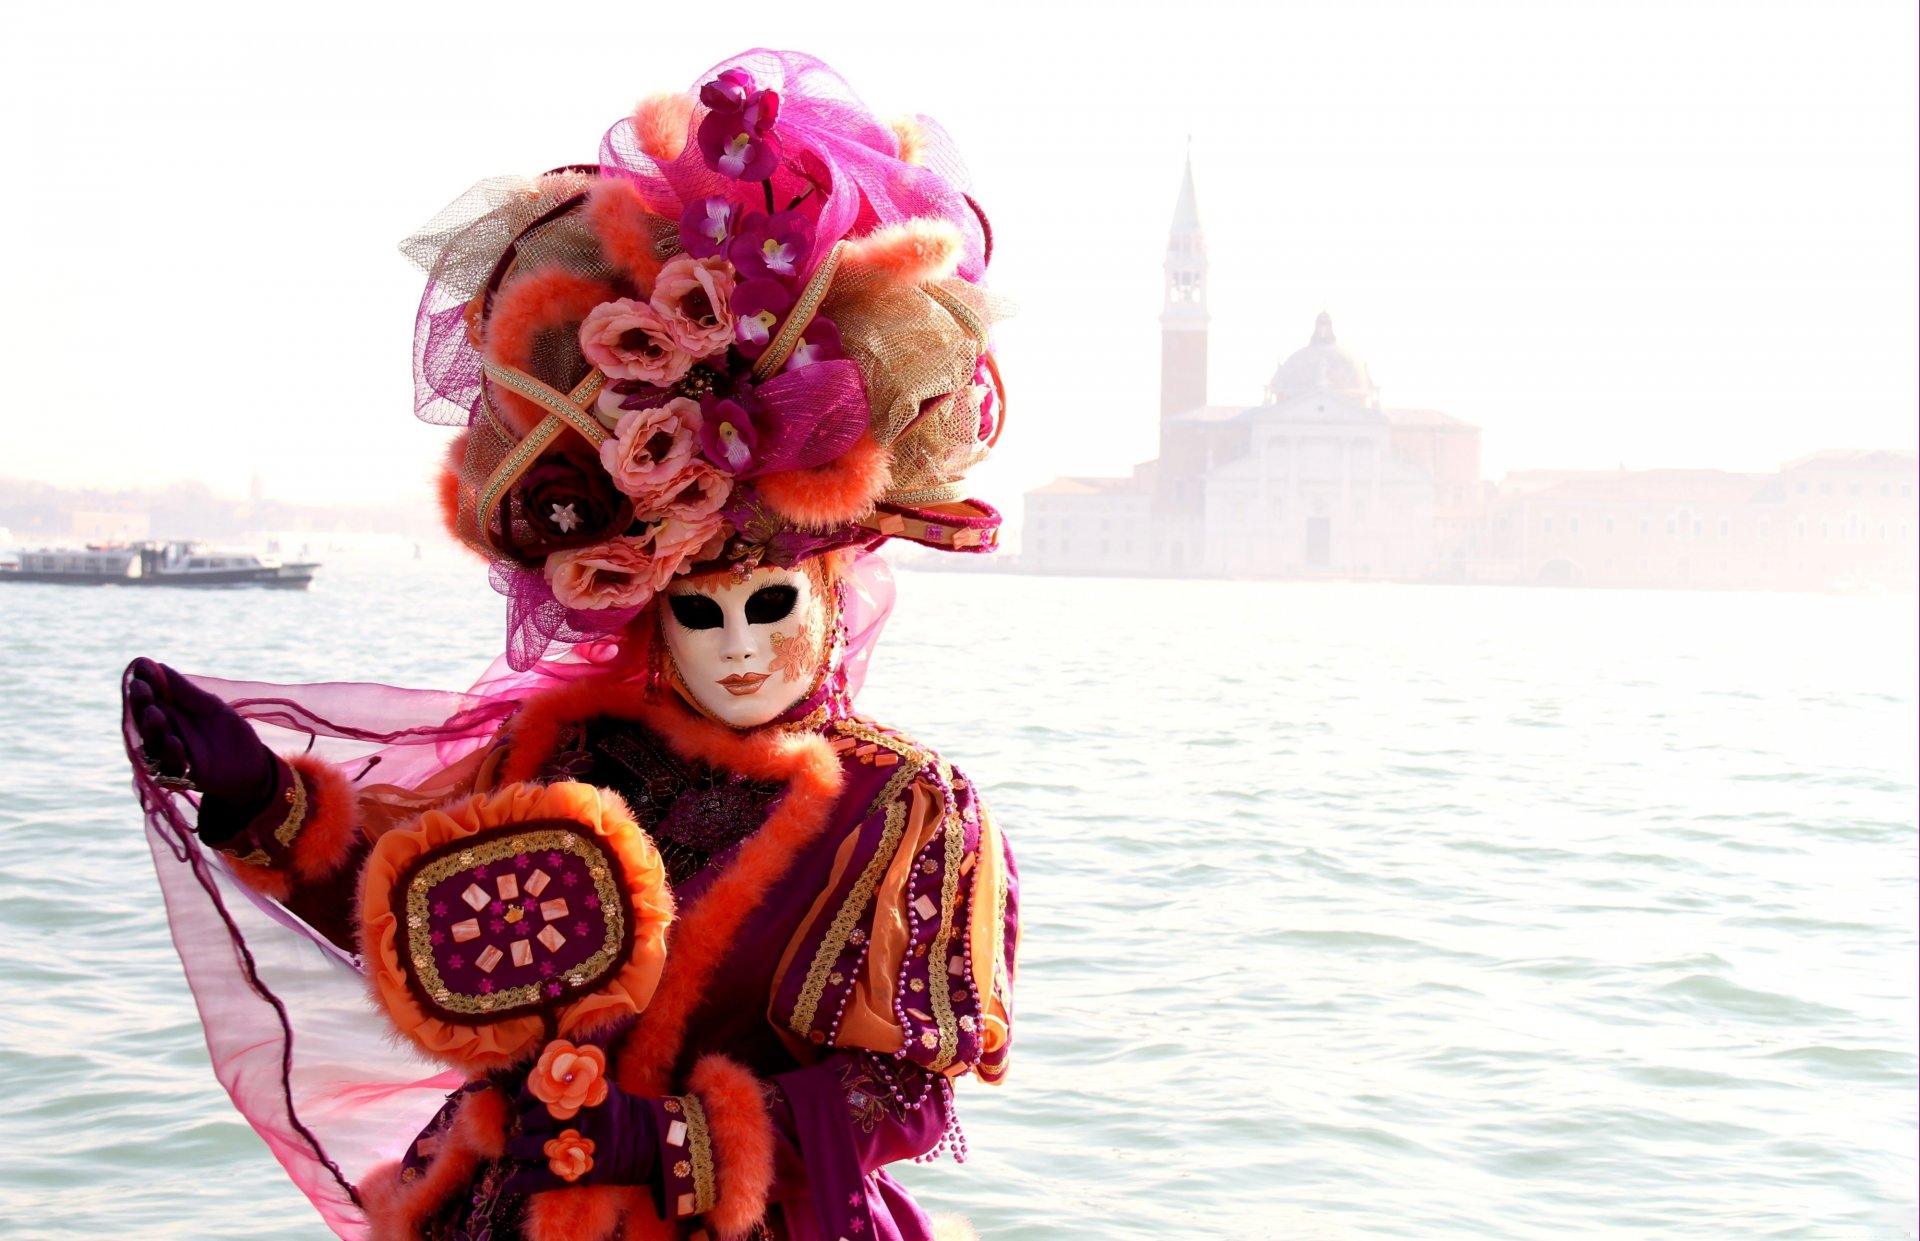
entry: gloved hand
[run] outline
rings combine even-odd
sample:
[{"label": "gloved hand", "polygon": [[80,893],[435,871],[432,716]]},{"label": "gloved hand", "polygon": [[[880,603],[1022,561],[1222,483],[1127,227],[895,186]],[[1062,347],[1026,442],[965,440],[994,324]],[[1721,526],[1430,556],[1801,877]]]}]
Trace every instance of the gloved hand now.
[{"label": "gloved hand", "polygon": [[243,823],[264,810],[277,788],[279,761],[239,713],[168,666],[140,657],[131,667],[126,693],[147,761],[164,777],[188,779],[209,800],[220,803],[223,821]]},{"label": "gloved hand", "polygon": [[577,1047],[557,1039],[547,1047],[517,1099],[518,1133],[507,1141],[507,1154],[528,1165],[507,1180],[505,1192],[522,1195],[573,1185],[650,1186],[658,1163],[658,1138],[647,1102],[606,1081],[606,1056],[596,1047]]}]

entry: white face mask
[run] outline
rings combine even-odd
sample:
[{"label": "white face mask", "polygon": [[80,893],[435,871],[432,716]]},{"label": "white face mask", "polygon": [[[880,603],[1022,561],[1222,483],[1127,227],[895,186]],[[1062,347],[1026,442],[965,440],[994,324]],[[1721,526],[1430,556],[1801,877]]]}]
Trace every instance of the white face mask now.
[{"label": "white face mask", "polygon": [[814,683],[823,645],[825,607],[808,572],[763,566],[744,579],[728,577],[669,586],[661,620],[665,641],[683,682],[697,704],[708,714],[736,728],[752,728],[775,719],[803,697]]}]

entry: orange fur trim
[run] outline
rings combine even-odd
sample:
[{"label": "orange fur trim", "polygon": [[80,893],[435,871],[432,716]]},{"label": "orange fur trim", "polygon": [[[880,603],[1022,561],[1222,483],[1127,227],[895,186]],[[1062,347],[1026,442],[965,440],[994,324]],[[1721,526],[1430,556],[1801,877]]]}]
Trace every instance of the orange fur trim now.
[{"label": "orange fur trim", "polygon": [[605,1241],[613,1237],[629,1205],[631,1191],[618,1187],[576,1187],[531,1195],[521,1229],[528,1241]]},{"label": "orange fur trim", "polygon": [[903,284],[918,284],[944,279],[954,274],[963,250],[963,242],[959,230],[947,220],[924,217],[916,217],[878,229],[863,237],[849,241],[841,262],[887,273]]},{"label": "orange fur trim", "polygon": [[249,886],[261,894],[284,904],[291,898],[292,884],[287,875],[269,866],[251,865],[228,853],[228,861],[235,875]]},{"label": "orange fur trim", "polygon": [[898,116],[889,119],[887,123],[895,135],[898,146],[898,158],[907,164],[920,165],[925,143],[925,132],[916,118],[908,116]]},{"label": "orange fur trim", "polygon": [[740,926],[789,869],[798,851],[823,829],[845,778],[840,763],[823,736],[811,733],[767,733],[742,735],[696,716],[676,702],[646,708],[641,718],[678,753],[757,780],[786,780],[789,790],[777,809],[672,931],[667,967],[656,995],[621,1053],[619,1081],[638,1094],[664,1094],[683,1042],[687,1020],[702,998],[712,974],[727,953]]},{"label": "orange fur trim", "polygon": [[758,1079],[744,1067],[723,1055],[711,1054],[699,1059],[689,1077],[689,1089],[699,1096],[709,1124],[717,1168],[718,1203],[706,1214],[722,1241],[740,1241],[763,1219],[774,1177],[775,1146],[772,1124]]},{"label": "orange fur trim", "polygon": [[393,907],[397,884],[424,854],[494,827],[556,819],[584,825],[616,856],[633,910],[633,947],[615,974],[555,1013],[558,1034],[573,1039],[645,1010],[654,994],[667,952],[667,929],[673,917],[671,893],[660,857],[617,795],[583,783],[564,781],[547,785],[512,783],[452,805],[426,811],[406,827],[381,834],[361,873],[359,899],[361,960],[375,1001],[400,1033],[428,1055],[470,1072],[488,1072],[529,1058],[550,1035],[545,1016],[534,1012],[474,1026],[437,1016],[420,1005],[402,962],[404,931]]},{"label": "orange fur trim", "polygon": [[[551,331],[575,332],[595,306],[615,298],[616,292],[606,283],[560,269],[549,268],[512,276],[494,302],[485,327],[485,356],[497,364],[527,372],[540,337]],[[488,385],[489,400],[513,434],[524,437],[546,417],[545,409],[497,385]],[[573,380],[535,375],[544,382],[563,388],[570,387]]]},{"label": "orange fur trim", "polygon": [[489,554],[479,531],[463,526],[461,519],[463,500],[465,461],[471,435],[470,430],[461,430],[449,443],[441,465],[434,478],[434,491],[444,528],[463,547],[486,558]]},{"label": "orange fur trim", "polygon": [[977,1241],[977,1234],[966,1217],[952,1214],[942,1214],[931,1217],[935,1241]]},{"label": "orange fur trim", "polygon": [[670,162],[678,159],[687,144],[694,101],[691,96],[683,93],[661,92],[644,97],[636,104],[632,120],[636,140],[642,152],[659,162]]},{"label": "orange fur trim", "polygon": [[825,530],[866,516],[891,482],[890,452],[865,431],[850,449],[837,459],[812,468],[766,474],[755,480],[755,487],[770,508],[802,528]]},{"label": "orange fur trim", "polygon": [[452,1194],[466,1191],[481,1162],[504,1155],[508,1101],[496,1090],[490,1089],[469,1095],[460,1106],[435,1155],[412,1181],[402,1180],[400,1162],[384,1164],[370,1172],[357,1187],[370,1227],[370,1241],[416,1241],[424,1224]]},{"label": "orange fur trim", "polygon": [[654,234],[648,222],[651,216],[635,186],[625,178],[614,177],[601,179],[589,192],[586,213],[605,257],[634,281],[641,299],[648,298],[663,262],[654,249]]},{"label": "orange fur trim", "polygon": [[642,687],[596,678],[555,688],[530,700],[509,723],[510,751],[502,776],[507,780],[529,780],[552,754],[565,724],[601,715],[635,720],[652,730],[678,754],[752,779],[787,782],[787,796],[691,910],[685,911],[670,931],[666,966],[652,1002],[623,1046],[614,1079],[633,1094],[658,1095],[669,1092],[671,1071],[679,1056],[687,1022],[742,923],[789,868],[798,850],[824,827],[845,776],[824,736],[769,730],[742,734],[697,715],[676,700],[651,701]]},{"label": "orange fur trim", "polygon": [[292,847],[292,870],[295,877],[308,883],[329,877],[346,862],[359,836],[355,826],[356,800],[349,780],[339,767],[314,756],[302,754],[283,758],[301,776],[307,787],[308,813]]}]

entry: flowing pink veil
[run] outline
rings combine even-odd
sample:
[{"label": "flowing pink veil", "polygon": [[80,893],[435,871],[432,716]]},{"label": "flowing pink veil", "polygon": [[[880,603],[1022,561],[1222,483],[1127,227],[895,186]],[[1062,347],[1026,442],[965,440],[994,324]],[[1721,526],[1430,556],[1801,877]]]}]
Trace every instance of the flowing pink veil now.
[{"label": "flowing pink veil", "polygon": [[[417,1057],[390,1035],[368,1000],[358,962],[276,903],[236,879],[222,855],[199,844],[190,802],[161,788],[140,762],[139,734],[130,712],[123,714],[123,736],[173,939],[198,1009],[215,1075],[245,1117],[337,1236],[358,1239],[368,1234],[354,1187],[370,1168],[397,1157],[464,1078]],[[343,682],[290,686],[193,676],[193,682],[230,703],[282,754],[310,753],[340,764],[356,785],[414,786],[487,745],[522,702],[547,688],[609,673],[618,646],[609,641],[572,646],[522,672],[513,670],[503,654],[465,694]],[[892,577],[880,556],[863,551],[846,568],[842,613],[846,636],[838,670],[848,703],[857,694],[893,602]]]}]

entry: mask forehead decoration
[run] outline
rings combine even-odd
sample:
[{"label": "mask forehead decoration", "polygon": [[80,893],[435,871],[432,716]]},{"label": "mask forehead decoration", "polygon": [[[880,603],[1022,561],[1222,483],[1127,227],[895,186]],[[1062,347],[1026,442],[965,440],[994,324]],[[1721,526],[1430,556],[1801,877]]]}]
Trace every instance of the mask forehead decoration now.
[{"label": "mask forehead decoration", "polygon": [[723,569],[791,568],[826,553],[906,539],[951,552],[993,551],[1000,516],[965,494],[966,476],[1000,437],[1006,400],[992,353],[992,326],[1005,310],[984,288],[992,237],[946,134],[925,118],[888,124],[873,116],[825,64],[790,52],[755,51],[722,63],[684,94],[654,96],[605,135],[598,164],[481,183],[402,248],[430,274],[416,329],[417,408],[423,418],[466,424],[449,454],[440,493],[449,527],[492,562],[495,586],[510,597],[508,662],[524,670],[553,643],[616,635],[675,580]]}]

